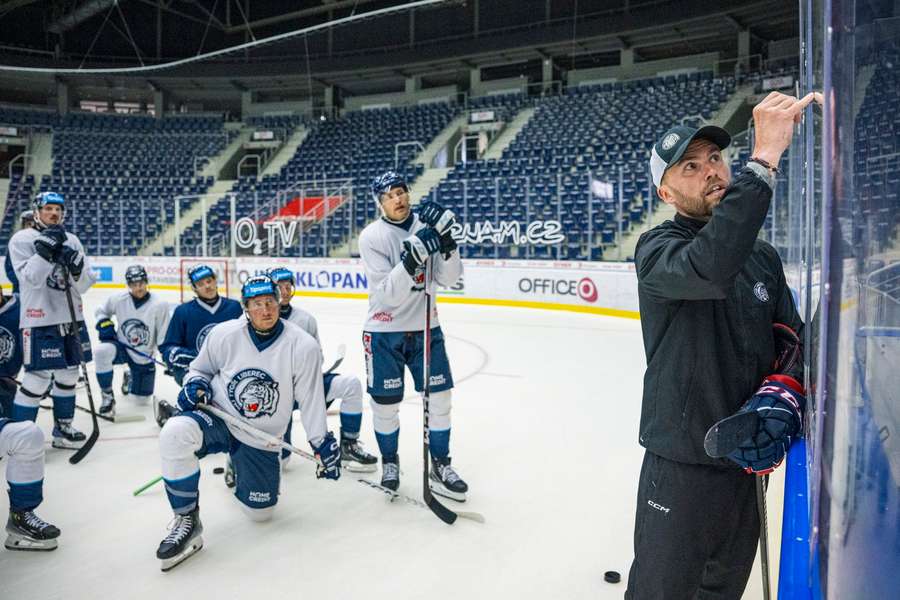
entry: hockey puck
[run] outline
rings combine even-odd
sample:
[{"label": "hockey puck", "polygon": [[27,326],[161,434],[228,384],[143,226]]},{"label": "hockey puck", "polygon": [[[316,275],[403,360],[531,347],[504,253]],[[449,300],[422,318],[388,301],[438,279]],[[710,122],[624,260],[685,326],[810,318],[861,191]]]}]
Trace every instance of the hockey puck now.
[{"label": "hockey puck", "polygon": [[216,467],[213,469],[213,473],[219,475],[224,474],[224,468],[222,467]]},{"label": "hockey puck", "polygon": [[616,571],[608,571],[604,573],[604,581],[611,583],[620,583],[621,579],[620,573]]}]

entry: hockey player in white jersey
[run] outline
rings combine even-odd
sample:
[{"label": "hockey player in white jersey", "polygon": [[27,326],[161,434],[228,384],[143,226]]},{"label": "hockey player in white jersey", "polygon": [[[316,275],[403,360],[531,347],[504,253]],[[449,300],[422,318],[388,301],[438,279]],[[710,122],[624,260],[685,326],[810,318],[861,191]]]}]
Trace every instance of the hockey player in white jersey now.
[{"label": "hockey player in white jersey", "polygon": [[[418,216],[411,211],[407,184],[398,173],[389,171],[373,180],[372,191],[383,217],[365,227],[359,238],[359,249],[369,284],[369,309],[363,335],[367,372],[367,391],[371,395],[374,425],[383,465],[382,485],[396,491],[399,485],[399,406],[404,394],[404,367],[409,368],[417,392],[423,392],[424,331],[426,319],[425,285],[433,295],[436,284],[452,286],[462,274],[462,265],[456,244],[450,233],[454,215],[434,202],[426,202],[420,207]],[[449,451],[452,378],[436,307],[432,304],[430,357],[430,410],[429,435],[432,464],[429,483],[434,493],[459,501],[464,501],[468,487],[451,466]]]},{"label": "hockey player in white jersey", "polygon": [[[75,387],[78,377],[79,358],[90,363],[91,349],[87,330],[84,324],[82,296],[96,281],[78,238],[64,229],[65,203],[63,196],[54,192],[43,192],[36,197],[33,204],[35,219],[34,228],[20,230],[9,241],[9,251],[14,270],[19,280],[21,309],[20,322],[22,336],[25,372],[19,389],[14,398],[13,421],[36,420],[40,397],[50,388],[55,422],[52,445],[59,448],[79,448],[86,436],[72,426],[75,408]],[[79,331],[71,331],[71,315],[66,293],[70,294]]]},{"label": "hockey player in white jersey", "polygon": [[192,361],[177,401],[182,413],[168,419],[161,432],[159,441],[165,489],[175,517],[169,533],[160,543],[157,553],[165,572],[202,548],[202,526],[199,516],[199,458],[211,453],[229,452],[237,475],[234,495],[250,518],[259,522],[270,518],[278,497],[281,468],[279,454],[251,435],[206,412],[199,405],[207,402],[271,436],[282,437],[290,420],[295,400],[299,403],[302,422],[309,442],[320,462],[317,472],[319,478],[338,479],[340,475],[340,448],[332,433],[327,431],[323,389],[321,352],[316,341],[303,330],[279,317],[278,288],[267,276],[250,277],[242,287],[242,302],[246,317],[222,323],[211,330],[197,357]]},{"label": "hockey player in white jersey", "polygon": [[[324,373],[323,380],[326,409],[336,400],[340,398],[340,435],[342,466],[349,471],[362,472],[371,472],[376,470],[377,459],[363,449],[358,439],[362,421],[362,384],[356,376],[333,373]],[[278,267],[269,270],[267,274],[278,285],[280,293],[280,318],[296,324],[312,336],[321,347],[317,322],[314,316],[301,308],[291,305],[294,290],[293,274],[288,268]],[[287,461],[292,454],[283,449],[282,460]],[[291,424],[289,423],[285,440],[290,444]]]},{"label": "hockey player in white jersey", "polygon": [[114,365],[128,364],[127,392],[131,394],[138,404],[147,404],[153,396],[156,370],[153,360],[144,355],[152,356],[166,333],[170,314],[170,305],[148,291],[148,277],[143,265],[132,265],[127,268],[125,274],[128,291],[112,296],[94,312],[98,320],[96,326],[100,342],[94,352],[96,363],[97,379],[102,395],[100,414],[115,417],[115,397],[112,387]]}]

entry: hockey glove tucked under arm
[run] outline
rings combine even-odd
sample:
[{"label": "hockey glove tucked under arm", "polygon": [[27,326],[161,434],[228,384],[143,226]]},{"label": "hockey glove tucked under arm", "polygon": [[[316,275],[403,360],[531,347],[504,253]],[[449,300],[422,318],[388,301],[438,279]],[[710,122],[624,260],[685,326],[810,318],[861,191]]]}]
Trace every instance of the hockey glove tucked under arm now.
[{"label": "hockey glove tucked under arm", "polygon": [[197,354],[191,350],[183,347],[173,347],[168,353],[165,359],[170,368],[183,370],[188,369],[192,360],[197,357]]},{"label": "hockey glove tucked under arm", "polygon": [[78,279],[83,271],[84,265],[84,257],[83,253],[73,248],[64,246],[59,254],[58,261],[60,264],[66,268],[73,278]]},{"label": "hockey glove tucked under arm", "polygon": [[742,407],[739,412],[756,411],[759,417],[758,427],[755,434],[727,457],[750,473],[764,474],[772,472],[782,461],[793,438],[799,435],[802,429],[802,415],[806,402],[801,385],[794,378],[784,375],[775,374],[766,378],[760,388]]},{"label": "hockey glove tucked under arm", "polygon": [[424,223],[435,229],[440,236],[447,233],[455,221],[455,215],[452,210],[446,209],[436,202],[428,201],[421,204],[418,209],[419,219]]},{"label": "hockey glove tucked under arm", "polygon": [[450,231],[449,230],[439,237],[440,244],[440,252],[445,259],[449,258],[449,256],[458,246]]},{"label": "hockey glove tucked under arm", "polygon": [[115,325],[110,319],[104,319],[97,322],[96,327],[98,334],[99,340],[103,342],[116,342],[117,340]]},{"label": "hockey glove tucked under arm", "polygon": [[208,403],[212,398],[212,390],[208,382],[204,379],[200,377],[193,377],[185,383],[177,398],[178,407],[183,411],[188,411],[196,409],[196,406],[201,403]]},{"label": "hockey glove tucked under arm", "polygon": [[401,257],[405,268],[410,276],[414,276],[417,267],[423,264],[432,255],[436,253],[440,250],[440,239],[436,231],[430,228],[423,228],[413,235],[403,241],[403,248],[404,256]]},{"label": "hockey glove tucked under arm", "polygon": [[802,359],[802,344],[796,332],[789,326],[779,323],[773,323],[773,333],[776,358],[771,372],[781,374],[790,374],[792,371]]},{"label": "hockey glove tucked under arm", "polygon": [[56,263],[62,250],[66,237],[65,229],[61,226],[57,225],[53,225],[45,228],[41,233],[39,237],[35,239],[34,244],[35,250],[37,254],[49,262]]},{"label": "hockey glove tucked under arm", "polygon": [[319,462],[316,473],[317,478],[325,478],[335,480],[340,479],[341,461],[340,447],[335,438],[332,432],[329,431],[324,438],[320,445],[317,447],[311,445]]}]

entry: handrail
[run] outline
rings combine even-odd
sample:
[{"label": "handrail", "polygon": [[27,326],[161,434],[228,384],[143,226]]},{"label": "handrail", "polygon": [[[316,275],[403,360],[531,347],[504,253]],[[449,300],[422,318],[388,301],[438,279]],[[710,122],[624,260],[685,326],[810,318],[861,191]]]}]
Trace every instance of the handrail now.
[{"label": "handrail", "polygon": [[239,177],[241,177],[242,172],[245,162],[254,161],[255,159],[256,167],[256,178],[258,178],[261,172],[261,159],[259,155],[253,154],[248,154],[240,159],[236,167],[237,175]]},{"label": "handrail", "polygon": [[425,146],[418,141],[409,141],[396,143],[394,148],[395,152],[394,151],[395,156],[394,167],[395,171],[398,167],[399,161],[399,151],[400,147],[411,146],[418,147],[422,153],[425,151]]}]

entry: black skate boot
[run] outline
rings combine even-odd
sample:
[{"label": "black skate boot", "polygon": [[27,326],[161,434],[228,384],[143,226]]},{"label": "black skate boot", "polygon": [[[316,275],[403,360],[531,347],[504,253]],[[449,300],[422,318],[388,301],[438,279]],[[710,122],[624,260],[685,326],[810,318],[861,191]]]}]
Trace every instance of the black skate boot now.
[{"label": "black skate boot", "polygon": [[374,472],[376,469],[377,461],[376,457],[366,452],[362,447],[358,439],[346,437],[342,431],[341,436],[341,457],[342,467],[352,472]]},{"label": "black skate boot", "polygon": [[467,485],[459,476],[451,466],[451,460],[449,457],[440,459],[432,456],[432,466],[429,478],[429,486],[434,493],[463,503],[466,499]]},{"label": "black skate boot", "polygon": [[156,556],[162,561],[161,570],[165,572],[173,568],[203,548],[202,532],[203,528],[199,516],[199,509],[195,508],[192,512],[184,515],[176,515],[169,527],[169,533],[161,542],[157,551]]},{"label": "black skate boot", "polygon": [[108,390],[101,390],[102,402],[98,414],[104,416],[111,418],[115,418],[115,397],[112,388]]},{"label": "black skate boot", "polygon": [[127,395],[130,392],[131,374],[130,370],[125,370],[123,376],[121,387],[121,392],[123,396]]},{"label": "black skate boot", "polygon": [[77,449],[82,446],[86,438],[84,434],[72,426],[72,419],[57,419],[52,434],[52,445],[54,448],[67,449]]},{"label": "black skate boot", "polygon": [[393,491],[397,490],[399,486],[399,478],[400,474],[398,458],[395,456],[389,460],[382,457],[383,471],[381,482],[381,486],[382,486]]},{"label": "black skate boot", "polygon": [[57,548],[57,538],[60,534],[60,530],[56,527],[43,521],[32,511],[11,511],[6,527],[8,535],[4,546],[11,550],[34,551],[51,551]]},{"label": "black skate boot", "polygon": [[161,429],[166,421],[172,416],[178,413],[179,411],[165,400],[157,400],[153,403],[154,413],[154,418]]}]

